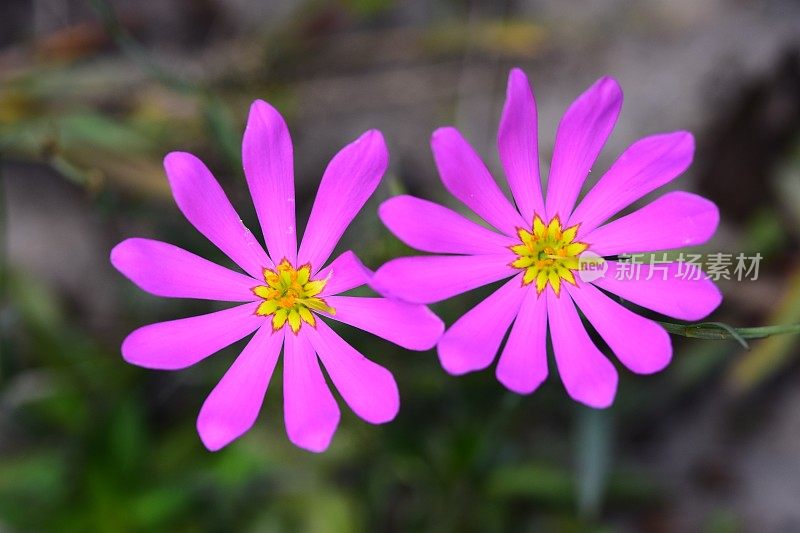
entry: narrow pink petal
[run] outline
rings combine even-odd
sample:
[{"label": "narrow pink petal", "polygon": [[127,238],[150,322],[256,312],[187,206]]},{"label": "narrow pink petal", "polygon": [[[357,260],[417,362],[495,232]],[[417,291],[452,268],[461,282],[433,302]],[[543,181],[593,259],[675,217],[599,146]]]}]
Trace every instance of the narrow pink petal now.
[{"label": "narrow pink petal", "polygon": [[414,304],[383,298],[354,297],[344,296],[330,296],[326,302],[336,310],[335,314],[326,316],[378,336],[410,350],[427,350],[433,348],[444,330],[444,323],[424,305]]},{"label": "narrow pink petal", "polygon": [[461,317],[445,332],[438,344],[438,355],[443,368],[451,374],[458,375],[486,368],[492,363],[503,339],[519,309],[523,299],[529,288],[521,286],[521,275],[510,280],[491,295]]},{"label": "narrow pink petal", "polygon": [[535,289],[528,289],[525,295],[498,363],[496,373],[498,380],[511,390],[520,394],[530,394],[544,382],[548,374],[547,350],[546,346],[547,326],[547,301],[546,296],[537,294]]},{"label": "narrow pink petal", "polygon": [[722,300],[722,295],[713,282],[705,278],[705,274],[695,267],[685,264],[681,267],[678,262],[651,265],[647,264],[634,265],[608,261],[608,269],[604,276],[593,281],[594,285],[613,293],[635,304],[674,318],[690,321],[703,319],[718,307]]},{"label": "narrow pink petal", "polygon": [[581,283],[579,287],[566,286],[574,302],[622,363],[633,372],[641,374],[650,374],[662,370],[669,364],[672,354],[671,340],[667,332],[657,323],[641,316],[615,302],[589,283]]},{"label": "narrow pink petal", "polygon": [[264,318],[255,315],[257,303],[249,303],[235,307],[203,315],[147,325],[134,331],[122,342],[122,355],[127,362],[147,368],[167,370],[181,369],[192,365],[243,338],[251,333],[264,323]]},{"label": "narrow pink petal", "polygon": [[166,297],[194,298],[238,302],[252,301],[256,299],[251,289],[259,284],[254,279],[211,262],[171,244],[148,239],[130,238],[120,243],[111,250],[111,262],[113,266],[142,289],[153,294]]},{"label": "narrow pink petal", "polygon": [[317,356],[306,335],[306,328],[302,328],[299,335],[286,334],[284,349],[284,409],[286,429],[290,441],[300,447],[313,452],[321,452],[327,449],[339,423],[340,411],[319,366]]},{"label": "narrow pink petal", "polygon": [[377,270],[372,280],[372,287],[382,295],[416,303],[427,304],[437,302],[490,283],[510,277],[519,271],[508,266],[513,259],[507,255],[477,255],[475,256],[421,256],[403,257],[389,261]]},{"label": "narrow pink petal", "polygon": [[377,187],[388,165],[388,151],[382,134],[376,130],[370,130],[353,142],[342,149],[330,162],[323,176],[309,219],[298,256],[300,264],[310,263],[315,271],[320,269],[327,260],[346,229]]},{"label": "narrow pink petal", "polygon": [[180,152],[172,152],[165,157],[164,166],[169,180],[173,195],[180,210],[191,224],[250,275],[257,279],[261,276],[264,267],[270,268],[274,266],[254,236],[244,225],[227,198],[219,184],[204,164],[192,154]]},{"label": "narrow pink petal", "polygon": [[590,232],[612,216],[645,195],[668,183],[684,172],[692,162],[695,145],[692,134],[684,131],[655,135],[639,140],[627,149],[582,200],[571,216],[568,226],[580,224],[580,236]]},{"label": "narrow pink petal", "polygon": [[438,204],[406,195],[400,195],[392,198],[382,203],[378,212],[383,223],[402,241],[409,246],[421,251],[438,253],[473,254],[493,254],[502,253],[504,248],[517,244],[512,238],[498,234],[471,221],[456,212]]},{"label": "narrow pink petal", "polygon": [[314,349],[319,355],[328,374],[345,401],[358,416],[371,424],[382,424],[394,419],[399,409],[399,393],[397,385],[391,373],[383,367],[369,360],[347,343],[323,321],[319,320],[316,329],[309,327],[307,335]]},{"label": "narrow pink petal", "polygon": [[537,110],[533,93],[527,77],[521,69],[513,68],[509,75],[505,103],[498,132],[498,151],[515,201],[520,212],[526,221],[533,221],[535,212],[545,219],[544,207],[539,170]]},{"label": "narrow pink petal", "polygon": [[547,189],[545,209],[549,218],[557,216],[562,220],[568,220],[584,182],[600,151],[611,133],[621,109],[623,97],[619,84],[613,78],[605,77],[599,80],[580,96],[567,110],[560,123],[557,131]]},{"label": "narrow pink petal", "polygon": [[501,191],[478,154],[455,128],[445,127],[435,131],[432,137],[431,144],[436,164],[443,183],[449,192],[491,225],[508,235],[514,235],[517,227],[526,227],[525,222]]},{"label": "narrow pink petal", "polygon": [[325,287],[320,294],[320,298],[342,293],[369,283],[372,272],[364,266],[354,252],[349,250],[344,252],[326,267],[321,270],[315,277],[315,279],[328,279]]},{"label": "narrow pink petal", "polygon": [[268,324],[259,329],[251,340],[207,398],[202,407],[197,420],[197,430],[205,446],[212,451],[217,451],[242,435],[252,427],[257,418],[277,361],[284,338],[283,330],[275,333]]},{"label": "narrow pink petal", "polygon": [[247,181],[260,223],[269,253],[276,264],[284,258],[295,263],[297,248],[293,162],[293,145],[287,125],[278,111],[269,104],[257,99],[251,106],[242,146],[242,160]]},{"label": "narrow pink petal", "polygon": [[590,250],[602,256],[648,252],[673,249],[703,244],[711,238],[716,230],[719,220],[719,211],[714,203],[700,196],[686,192],[679,191],[668,193],[640,209],[596,229],[583,237],[582,241],[590,243]]},{"label": "narrow pink petal", "polygon": [[569,395],[575,400],[595,408],[605,408],[611,405],[616,394],[618,375],[613,365],[598,349],[591,340],[582,323],[568,292],[562,292],[559,298],[548,287],[546,291],[549,323],[555,359],[561,379]]}]

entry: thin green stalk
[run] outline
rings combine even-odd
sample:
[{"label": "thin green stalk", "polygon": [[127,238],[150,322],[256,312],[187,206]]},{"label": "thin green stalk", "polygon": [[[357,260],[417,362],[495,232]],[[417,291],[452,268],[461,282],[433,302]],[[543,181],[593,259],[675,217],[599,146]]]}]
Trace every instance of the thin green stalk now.
[{"label": "thin green stalk", "polygon": [[666,322],[659,323],[670,333],[687,337],[712,340],[724,340],[729,339],[735,340],[746,348],[750,347],[745,339],[758,339],[776,335],[800,333],[800,324],[736,328],[720,322],[708,322],[693,324],[678,324]]}]

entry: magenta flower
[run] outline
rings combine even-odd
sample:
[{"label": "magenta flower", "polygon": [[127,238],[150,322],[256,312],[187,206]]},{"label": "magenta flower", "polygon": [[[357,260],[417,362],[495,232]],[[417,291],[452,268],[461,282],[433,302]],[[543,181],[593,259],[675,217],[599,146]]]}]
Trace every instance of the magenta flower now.
[{"label": "magenta flower", "polygon": [[376,272],[373,283],[381,292],[416,303],[433,303],[498,280],[513,278],[454,323],[437,344],[442,367],[453,375],[487,368],[493,361],[508,329],[512,328],[497,365],[496,378],[512,391],[531,394],[548,375],[546,344],[548,325],[558,371],[570,397],[598,409],[612,404],[619,379],[614,366],[592,342],[575,306],[630,371],[644,374],[659,371],[669,363],[672,351],[670,337],[660,325],[623,307],[606,294],[606,290],[633,303],[671,317],[687,320],[702,319],[720,304],[721,296],[715,285],[684,264],[640,265],[638,276],[622,275],[625,264],[608,259],[606,275],[588,283],[579,277],[582,258],[664,250],[703,243],[715,233],[719,212],[712,202],[687,192],[669,192],[637,211],[605,224],[606,220],[646,194],[671,181],[689,167],[694,149],[693,135],[684,131],[646,137],[629,147],[575,208],[576,200],[593,163],[612,130],[622,106],[622,91],[612,78],[599,79],[569,107],[558,128],[545,199],[539,173],[536,107],[525,73],[516,68],[510,72],[506,101],[498,131],[498,151],[516,207],[504,196],[478,155],[456,129],[447,126],[434,132],[431,143],[436,163],[446,189],[497,231],[478,225],[448,208],[409,196],[398,196],[383,203],[378,211],[383,222],[405,243],[422,251],[448,255],[405,257],[390,261]]},{"label": "magenta flower", "polygon": [[268,255],[242,222],[212,174],[199,159],[188,153],[170,153],[164,163],[174,198],[187,219],[246,273],[232,271],[167,243],[145,239],[127,239],[110,252],[113,265],[141,288],[159,296],[245,302],[238,306],[208,314],[145,326],[131,333],[123,342],[122,353],[127,362],[148,368],[173,370],[188,367],[250,334],[256,333],[206,400],[196,421],[199,434],[207,449],[218,450],[246,432],[256,420],[282,346],[284,353],[284,412],[287,435],[295,445],[316,452],[326,450],[339,422],[340,411],[320,369],[318,355],[330,378],[350,408],[365,421],[376,424],[392,421],[399,409],[399,394],[392,373],[364,357],[332,330],[323,318],[337,320],[374,334],[411,350],[432,349],[444,329],[440,320],[424,306],[377,298],[341,296],[344,291],[366,284],[371,274],[349,250],[323,268],[344,231],[376,188],[388,164],[388,152],[380,131],[369,131],[343,149],[330,162],[324,173],[299,251],[296,238],[292,142],[286,124],[278,112],[262,100],[252,104],[243,142],[243,160],[247,181],[267,245]]}]

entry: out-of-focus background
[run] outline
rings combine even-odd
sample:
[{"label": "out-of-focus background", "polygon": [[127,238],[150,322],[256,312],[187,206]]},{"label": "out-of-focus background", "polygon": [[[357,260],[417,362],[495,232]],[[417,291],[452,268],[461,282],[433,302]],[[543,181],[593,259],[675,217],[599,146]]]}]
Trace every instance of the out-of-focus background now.
[{"label": "out-of-focus background", "polygon": [[[593,175],[599,175],[630,142],[652,133],[689,128],[699,142],[695,165],[672,186],[703,193],[721,206],[722,228],[704,251],[763,254],[757,281],[721,281],[725,302],[712,319],[738,325],[800,323],[800,3],[790,0],[427,1],[149,0],[3,0],[0,9],[0,287],[0,530],[137,531],[141,530],[366,531],[574,531],[590,529],[638,531],[800,531],[800,372],[797,336],[772,337],[744,349],[735,342],[675,338],[675,362],[659,376],[641,377],[622,369],[617,403],[607,411],[586,410],[568,399],[551,363],[551,378],[537,393],[523,398],[502,390],[491,370],[455,379],[442,372],[434,352],[412,353],[348,328],[342,333],[358,348],[393,371],[401,388],[402,411],[391,425],[371,427],[346,410],[330,450],[318,456],[290,446],[283,429],[281,380],[274,378],[256,428],[220,453],[206,452],[195,433],[195,417],[206,396],[242,347],[242,342],[183,372],[156,372],[128,366],[118,352],[123,337],[138,325],[210,311],[214,303],[163,299],[144,294],[109,266],[112,245],[129,235],[160,238],[226,264],[226,259],[183,220],[170,197],[160,161],[169,150],[190,150],[209,164],[250,228],[258,228],[243,178],[239,150],[246,111],[255,97],[271,101],[287,118],[295,144],[298,206],[302,225],[326,162],[339,148],[370,127],[382,129],[391,148],[391,172],[339,247],[354,249],[371,268],[406,251],[376,219],[375,206],[400,190],[448,203],[428,150],[429,133],[442,124],[457,125],[501,177],[494,141],[509,67],[522,66],[534,84],[540,112],[541,149],[545,168],[559,116],[573,98],[602,74],[618,78],[627,97],[621,118]],[[489,291],[489,287],[433,307],[449,324]]]}]

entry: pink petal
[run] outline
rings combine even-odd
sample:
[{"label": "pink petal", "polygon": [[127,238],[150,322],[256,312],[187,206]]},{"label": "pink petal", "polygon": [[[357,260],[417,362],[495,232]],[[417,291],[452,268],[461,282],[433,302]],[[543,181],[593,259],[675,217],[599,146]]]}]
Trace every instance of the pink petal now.
[{"label": "pink petal", "polygon": [[558,127],[549,177],[545,209],[549,218],[559,216],[562,221],[569,219],[576,200],[586,178],[599,153],[611,133],[622,106],[622,91],[618,83],[612,78],[604,77],[599,80],[580,96],[567,110]]},{"label": "pink petal", "polygon": [[514,259],[506,255],[477,255],[475,256],[423,256],[403,257],[389,261],[377,270],[372,280],[372,287],[383,295],[415,303],[427,304],[437,302],[490,283],[513,276],[518,271],[507,265]]},{"label": "pink petal", "polygon": [[537,112],[534,96],[527,78],[523,71],[515,67],[509,74],[505,103],[498,132],[498,151],[515,201],[520,212],[525,220],[532,221],[535,213],[545,216],[540,177],[539,173]]},{"label": "pink petal", "polygon": [[388,151],[382,134],[376,130],[370,130],[355,141],[342,149],[330,162],[324,174],[310,215],[309,220],[298,255],[300,264],[311,263],[314,271],[319,270],[329,257],[345,230],[375,190],[387,168],[388,162]]},{"label": "pink petal", "polygon": [[134,331],[123,341],[122,348],[123,357],[127,362],[147,368],[167,370],[181,369],[192,365],[243,338],[251,333],[264,323],[264,318],[255,315],[257,303],[249,303],[235,307],[203,315],[147,325]]},{"label": "pink petal", "polygon": [[669,364],[672,354],[672,347],[669,335],[660,325],[631,311],[615,302],[589,283],[581,283],[579,287],[567,286],[570,295],[578,307],[623,364],[633,372],[641,374],[650,374],[662,370]]},{"label": "pink petal", "polygon": [[257,418],[277,361],[284,338],[283,330],[274,333],[269,325],[261,327],[207,398],[202,407],[197,420],[197,430],[205,446],[212,451],[217,451],[242,435],[252,427]]},{"label": "pink petal", "polygon": [[639,140],[627,149],[582,200],[570,218],[568,225],[580,224],[580,236],[590,232],[613,215],[647,194],[671,181],[685,171],[692,162],[695,145],[693,136],[688,132],[681,131],[672,133],[655,135]]},{"label": "pink petal", "polygon": [[502,341],[520,307],[522,301],[529,288],[521,287],[521,275],[510,280],[491,295],[461,317],[446,331],[439,342],[438,353],[440,361],[444,369],[451,374],[458,375],[488,367],[494,359]]},{"label": "pink petal", "polygon": [[394,419],[399,409],[399,392],[394,378],[388,370],[369,360],[338,336],[324,321],[320,320],[316,329],[310,327],[307,334],[312,346],[318,353],[331,379],[345,401],[358,416],[371,424],[381,424]]},{"label": "pink petal", "polygon": [[327,449],[338,425],[340,414],[338,406],[322,374],[317,357],[306,335],[304,327],[298,335],[286,334],[284,349],[284,409],[286,429],[290,441],[300,447],[313,452],[321,452]]},{"label": "pink petal", "polygon": [[719,213],[715,203],[692,193],[678,191],[668,193],[642,208],[596,229],[582,238],[584,242],[590,243],[590,250],[602,256],[647,252],[673,249],[702,244],[711,238],[716,230],[719,220]]},{"label": "pink petal", "polygon": [[378,212],[382,221],[399,239],[409,246],[418,250],[437,253],[474,254],[493,254],[502,253],[503,249],[515,244],[514,240],[491,231],[467,219],[458,213],[438,204],[406,195],[400,195],[392,198],[382,203]]},{"label": "pink petal", "polygon": [[515,235],[516,227],[526,227],[525,222],[501,191],[481,159],[475,151],[455,128],[445,127],[435,131],[432,137],[431,144],[436,164],[443,183],[447,190],[486,221],[499,230],[509,235]]},{"label": "pink petal", "polygon": [[165,157],[164,164],[173,194],[179,208],[190,223],[244,270],[254,278],[260,278],[264,267],[273,268],[273,264],[251,232],[246,228],[230,203],[221,187],[204,164],[192,154],[180,152],[172,152]]},{"label": "pink petal", "polygon": [[569,395],[575,400],[595,408],[605,408],[612,404],[617,389],[618,375],[613,365],[598,349],[590,339],[578,315],[574,305],[567,291],[562,292],[559,298],[552,290],[547,289],[547,308],[553,347],[559,374]]},{"label": "pink petal", "polygon": [[278,263],[284,258],[295,264],[297,249],[293,163],[293,145],[286,123],[278,111],[264,101],[256,100],[251,106],[242,146],[242,160],[247,181],[269,252],[274,262]]},{"label": "pink petal", "polygon": [[251,289],[259,284],[256,280],[218,265],[171,244],[148,239],[132,238],[119,243],[111,252],[111,261],[116,269],[144,290],[156,295],[168,297],[193,298],[238,302],[251,301],[256,299]]},{"label": "pink petal", "polygon": [[544,295],[537,295],[536,290],[531,288],[527,290],[498,363],[496,373],[498,380],[511,390],[520,394],[530,394],[544,382],[548,374],[548,368],[546,342],[547,330],[547,301]]},{"label": "pink petal", "polygon": [[326,302],[336,310],[335,314],[326,316],[378,336],[410,350],[427,350],[433,348],[444,330],[444,323],[424,305],[414,304],[383,298],[351,297],[347,296],[330,296]]},{"label": "pink petal", "polygon": [[369,283],[372,272],[366,268],[354,252],[348,250],[343,253],[329,265],[321,270],[315,277],[317,279],[328,279],[327,284],[319,296],[322,297],[338,294]]},{"label": "pink petal", "polygon": [[700,320],[709,314],[721,304],[722,296],[717,287],[700,271],[685,264],[682,270],[678,263],[657,264],[652,267],[648,264],[622,266],[617,261],[607,261],[609,268],[603,277],[593,281],[596,286],[613,293],[635,304],[674,318],[690,321]]}]

